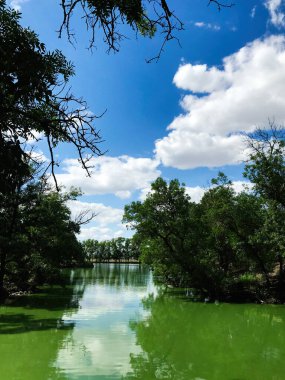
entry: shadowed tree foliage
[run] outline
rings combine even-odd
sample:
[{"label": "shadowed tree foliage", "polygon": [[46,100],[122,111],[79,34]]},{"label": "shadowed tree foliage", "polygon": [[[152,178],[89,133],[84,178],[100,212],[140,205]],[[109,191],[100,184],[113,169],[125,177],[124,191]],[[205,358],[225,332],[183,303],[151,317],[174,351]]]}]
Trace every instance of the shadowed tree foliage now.
[{"label": "shadowed tree foliage", "polygon": [[284,299],[285,285],[285,266],[284,262],[285,256],[285,240],[284,236],[285,224],[285,132],[283,126],[277,126],[274,122],[270,121],[268,130],[259,129],[251,136],[247,140],[251,153],[245,168],[245,176],[253,182],[256,195],[262,198],[267,210],[265,222],[261,231],[257,238],[260,245],[265,246],[269,254],[277,261],[279,278],[278,279],[279,297]]},{"label": "shadowed tree foliage", "polygon": [[56,163],[53,150],[62,142],[68,142],[76,148],[81,165],[88,171],[88,161],[91,155],[101,155],[98,145],[101,140],[99,135],[94,126],[96,116],[89,112],[86,102],[82,99],[74,96],[68,86],[68,81],[74,74],[74,67],[59,50],[49,52],[34,32],[20,25],[20,14],[6,7],[4,0],[0,0],[0,51],[1,57],[0,72],[0,143],[3,147],[3,141],[14,145],[18,151],[15,159],[21,155],[27,155],[25,144],[31,140],[45,139],[50,152],[50,165],[53,176]]},{"label": "shadowed tree foliage", "polygon": [[66,200],[75,199],[77,195],[76,191],[65,194],[52,190],[44,177],[40,180],[34,179],[36,168],[23,159],[20,166],[15,167],[13,179],[4,187],[3,185],[0,197],[0,295],[5,296],[6,292],[19,289],[28,290],[47,282],[55,282],[60,280],[59,267],[84,263],[83,252],[76,236],[79,231],[79,225],[71,220],[71,213],[66,204]]},{"label": "shadowed tree foliage", "polygon": [[134,202],[125,207],[124,222],[135,231],[134,239],[140,244],[141,260],[154,268],[154,273],[159,280],[167,285],[192,288],[202,296],[212,299],[239,300],[284,300],[284,260],[285,256],[284,231],[285,216],[282,198],[285,178],[284,163],[284,140],[276,139],[271,135],[270,139],[251,140],[252,146],[259,148],[252,151],[251,160],[246,167],[247,176],[254,182],[256,193],[245,190],[238,194],[234,190],[231,181],[221,172],[212,182],[212,186],[206,192],[198,204],[192,203],[184,188],[176,179],[168,183],[159,177],[152,185],[152,189],[144,202]]}]

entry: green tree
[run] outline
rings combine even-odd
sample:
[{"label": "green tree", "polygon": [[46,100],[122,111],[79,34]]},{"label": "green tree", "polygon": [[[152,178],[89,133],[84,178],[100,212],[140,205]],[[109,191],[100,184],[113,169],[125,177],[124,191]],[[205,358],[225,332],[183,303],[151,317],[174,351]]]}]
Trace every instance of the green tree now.
[{"label": "green tree", "polygon": [[172,180],[168,185],[162,178],[158,178],[152,185],[152,191],[148,196],[144,202],[133,202],[132,204],[125,206],[125,212],[123,220],[132,229],[136,230],[136,238],[140,243],[142,247],[143,259],[154,266],[156,274],[162,278],[165,282],[177,285],[183,285],[191,269],[191,262],[195,254],[192,250],[192,234],[196,232],[195,227],[191,218],[191,211],[194,211],[195,205],[190,203],[190,198],[185,192],[185,188],[181,187],[178,180]]},{"label": "green tree", "polygon": [[246,165],[244,175],[254,183],[255,191],[261,196],[267,200],[277,202],[280,206],[285,207],[285,137],[284,128],[276,126],[274,123],[270,122],[269,129],[259,129],[251,136],[247,140],[248,146],[250,150],[249,159]]},{"label": "green tree", "polygon": [[68,194],[64,194],[52,191],[45,179],[37,180],[33,179],[35,169],[30,167],[30,176],[20,177],[12,193],[1,193],[0,232],[0,271],[1,275],[0,282],[0,292],[2,297],[6,295],[5,289],[32,289],[39,284],[59,280],[59,267],[83,263],[84,259],[80,245],[77,240],[76,235],[79,231],[79,225],[71,220],[71,213],[66,204],[67,200],[75,199],[77,195],[75,191]]},{"label": "green tree", "polygon": [[90,262],[90,261],[98,259],[98,252],[99,242],[96,240],[92,239],[88,239],[82,242],[82,248],[84,252],[84,256],[87,261]]},{"label": "green tree", "polygon": [[[89,112],[86,102],[80,98],[74,96],[70,91],[66,91],[70,77],[74,75],[74,67],[59,50],[49,52],[34,32],[20,25],[20,14],[7,7],[4,0],[0,0],[0,52],[1,56],[0,71],[0,143],[3,147],[3,141],[13,143],[20,151],[21,155],[27,155],[25,144],[31,139],[45,139],[50,152],[51,170],[54,176],[55,158],[53,150],[62,142],[68,142],[76,148],[80,160],[84,168],[88,171],[89,154],[101,155],[98,145],[100,138],[94,126],[95,116]],[[5,181],[1,176],[1,182]],[[7,161],[3,161],[9,166]]]},{"label": "green tree", "polygon": [[271,256],[271,260],[274,261],[279,270],[279,277],[278,286],[280,296],[284,298],[285,280],[285,267],[284,263],[285,255],[284,226],[285,214],[285,138],[284,127],[277,127],[274,122],[270,122],[268,129],[258,129],[253,135],[248,138],[248,146],[250,150],[249,159],[245,168],[245,176],[253,182],[256,195],[262,198],[267,211],[266,219],[260,233],[257,237],[257,240],[261,246],[266,247],[267,251]]},{"label": "green tree", "polygon": [[219,173],[218,177],[212,181],[213,187],[207,191],[201,201],[201,212],[202,216],[200,222],[203,229],[205,238],[200,255],[201,259],[205,266],[205,278],[208,278],[208,289],[214,290],[215,296],[227,296],[232,297],[234,292],[240,293],[241,298],[246,296],[242,292],[244,283],[243,278],[246,278],[246,274],[250,274],[249,278],[256,282],[257,274],[262,273],[269,287],[269,273],[272,268],[272,261],[266,251],[265,247],[258,243],[257,237],[262,229],[266,216],[262,201],[253,194],[243,192],[237,195],[234,191],[231,183],[223,173]]}]

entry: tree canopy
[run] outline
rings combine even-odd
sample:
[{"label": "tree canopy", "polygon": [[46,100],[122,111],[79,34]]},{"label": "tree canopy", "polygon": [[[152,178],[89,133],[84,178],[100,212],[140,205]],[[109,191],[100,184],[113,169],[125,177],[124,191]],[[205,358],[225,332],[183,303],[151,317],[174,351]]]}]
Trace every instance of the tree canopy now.
[{"label": "tree canopy", "polygon": [[50,161],[48,165],[50,167],[55,180],[54,169],[56,165],[54,150],[60,143],[67,142],[76,148],[79,160],[85,170],[89,169],[88,162],[91,155],[101,155],[99,144],[101,139],[94,125],[96,117],[89,111],[86,103],[82,98],[74,96],[68,86],[69,79],[74,75],[74,67],[59,50],[49,51],[34,32],[20,25],[20,14],[6,6],[4,0],[0,0],[0,51],[1,55],[0,70],[0,143],[3,148],[9,146],[9,150],[14,145],[18,152],[15,157],[31,155],[28,154],[26,144],[31,140],[38,140],[44,138],[47,142],[50,154]]},{"label": "tree canopy", "polygon": [[260,131],[249,140],[251,148],[250,160],[246,165],[245,174],[253,183],[254,187],[252,191],[245,190],[240,193],[234,191],[233,185],[223,173],[219,173],[218,177],[212,180],[212,185],[204,194],[200,202],[195,205],[186,193],[185,187],[176,180],[172,180],[168,183],[160,177],[152,185],[151,191],[144,202],[134,202],[125,207],[124,221],[135,231],[135,238],[140,244],[141,260],[153,266],[156,277],[162,282],[174,286],[194,288],[201,295],[214,299],[257,300],[268,299],[283,300],[285,283],[284,265],[285,251],[284,232],[285,210],[283,200],[283,190],[285,182],[284,159],[284,145],[283,130],[274,129],[268,132]]}]

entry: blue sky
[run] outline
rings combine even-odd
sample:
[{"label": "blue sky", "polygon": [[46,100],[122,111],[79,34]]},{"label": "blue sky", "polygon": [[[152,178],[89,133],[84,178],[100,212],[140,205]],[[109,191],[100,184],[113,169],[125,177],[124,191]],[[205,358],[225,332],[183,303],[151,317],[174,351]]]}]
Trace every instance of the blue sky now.
[{"label": "blue sky", "polygon": [[[77,163],[75,153],[71,147],[64,145],[57,152],[61,166],[58,172],[58,180],[68,188],[71,184],[81,188],[85,195],[70,205],[74,215],[86,207],[99,214],[92,223],[83,227],[80,238],[95,238],[100,240],[130,235],[120,223],[124,205],[134,200],[143,199],[154,179],[160,175],[167,179],[177,178],[186,184],[188,192],[194,201],[198,201],[214,176],[222,169],[234,183],[237,190],[241,190],[243,166],[241,162],[247,156],[243,139],[238,133],[251,131],[257,126],[266,126],[268,118],[275,118],[276,122],[283,123],[285,119],[285,39],[284,35],[285,19],[285,0],[236,0],[234,7],[218,12],[214,5],[207,7],[207,0],[169,1],[170,7],[184,23],[185,30],[178,34],[180,45],[175,41],[169,41],[158,63],[147,64],[146,59],[156,55],[162,42],[158,35],[153,40],[133,37],[122,42],[120,52],[116,54],[106,54],[107,47],[102,43],[99,31],[96,49],[91,53],[88,49],[88,35],[79,16],[72,19],[77,41],[74,48],[67,40],[65,34],[60,40],[56,31],[60,25],[62,14],[57,0],[14,0],[7,3],[23,12],[22,24],[36,31],[49,50],[59,49],[75,64],[76,75],[71,81],[73,93],[86,99],[92,112],[98,115],[107,110],[103,117],[96,121],[104,141],[101,148],[108,151],[103,157],[94,159],[93,177],[89,180]],[[46,152],[43,144],[39,148]]]}]

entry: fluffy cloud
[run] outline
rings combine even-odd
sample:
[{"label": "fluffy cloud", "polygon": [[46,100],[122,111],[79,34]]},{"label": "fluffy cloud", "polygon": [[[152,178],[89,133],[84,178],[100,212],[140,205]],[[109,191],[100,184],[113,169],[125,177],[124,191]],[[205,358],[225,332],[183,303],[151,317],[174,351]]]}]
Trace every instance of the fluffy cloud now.
[{"label": "fluffy cloud", "polygon": [[121,222],[123,215],[123,209],[106,206],[101,203],[84,202],[76,200],[74,201],[68,201],[67,204],[71,211],[73,221],[80,215],[80,213],[85,211],[88,212],[87,217],[92,213],[96,214],[92,222],[85,226],[81,226],[81,231],[79,237],[80,240],[95,239],[100,241],[109,240],[120,236],[125,237],[129,236],[130,232],[126,228]]},{"label": "fluffy cloud", "polygon": [[285,15],[282,9],[284,5],[284,1],[282,0],[265,0],[265,5],[269,12],[270,16],[270,20],[273,25],[279,28],[285,26]]},{"label": "fluffy cloud", "polygon": [[199,203],[201,200],[203,196],[207,189],[199,186],[194,186],[196,187],[187,187],[185,188],[186,192],[190,197],[192,202]]},{"label": "fluffy cloud", "polygon": [[113,208],[109,206],[106,206],[101,203],[92,203],[75,200],[76,201],[68,201],[67,204],[71,211],[72,217],[74,219],[83,211],[89,211],[96,214],[94,221],[101,226],[105,226],[112,223],[118,224],[121,222],[123,214],[123,210],[118,208]]},{"label": "fluffy cloud", "polygon": [[198,167],[218,167],[227,164],[233,164],[240,163],[244,157],[244,153],[243,149],[244,145],[243,138],[238,135],[228,136],[230,137],[209,134],[204,132],[198,133],[193,132],[186,129],[183,130],[179,129],[171,133],[162,140],[156,142],[156,151],[164,165],[174,167],[180,169],[190,169]]},{"label": "fluffy cloud", "polygon": [[229,164],[239,163],[245,156],[243,137],[238,132],[252,132],[256,126],[264,125],[269,118],[274,117],[277,123],[285,123],[285,100],[284,96],[285,76],[285,39],[283,35],[269,37],[263,40],[259,39],[249,44],[230,56],[224,58],[222,68],[185,64],[180,66],[174,78],[174,82],[177,87],[192,92],[183,97],[181,104],[185,112],[174,119],[168,128],[169,134],[160,140],[156,140],[156,156],[165,165],[182,169],[186,169],[202,166],[214,167]]},{"label": "fluffy cloud", "polygon": [[127,237],[127,230],[122,228],[120,229],[115,229],[105,226],[107,227],[98,226],[94,226],[92,227],[85,227],[81,228],[81,231],[79,236],[79,240],[83,241],[89,239],[94,239],[100,241],[110,240],[114,238],[121,237]]},{"label": "fluffy cloud", "polygon": [[94,158],[89,162],[93,167],[91,177],[87,177],[84,171],[76,159],[68,159],[63,162],[63,167],[64,173],[57,175],[58,182],[68,188],[72,186],[80,187],[85,194],[89,195],[113,193],[117,196],[124,199],[130,197],[133,191],[142,189],[146,187],[161,174],[157,168],[159,164],[159,160],[153,160],[149,158],[135,158],[127,156],[113,157],[103,156]]},{"label": "fluffy cloud", "polygon": [[20,11],[22,6],[22,4],[23,4],[29,1],[30,0],[13,0],[11,1],[10,2],[10,6],[14,9],[18,11]]}]

